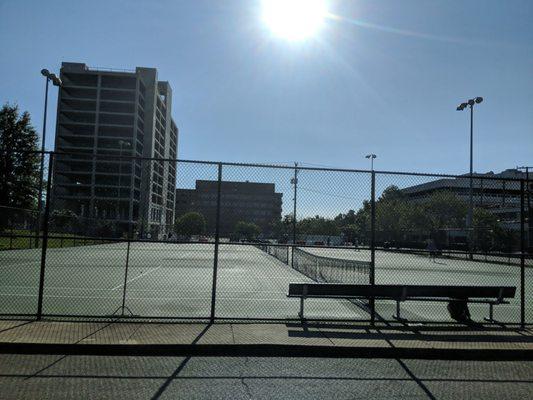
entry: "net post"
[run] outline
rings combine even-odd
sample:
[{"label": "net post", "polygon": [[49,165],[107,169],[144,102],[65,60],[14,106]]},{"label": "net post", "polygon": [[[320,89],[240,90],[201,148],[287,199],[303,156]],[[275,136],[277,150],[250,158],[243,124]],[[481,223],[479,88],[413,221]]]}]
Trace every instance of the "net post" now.
[{"label": "net post", "polygon": [[220,217],[221,194],[222,174],[222,163],[218,163],[218,170],[217,193],[216,217],[215,234],[214,261],[213,266],[212,292],[211,303],[210,322],[213,323],[215,318],[216,300],[217,278],[219,243]]},{"label": "net post", "polygon": [[525,185],[524,179],[521,179],[520,184],[520,285],[521,289],[520,300],[520,324],[522,329],[526,328],[525,327],[525,246]]},{"label": "net post", "polygon": [[[375,285],[375,227],[376,213],[375,206],[376,208],[375,199],[375,172],[373,169],[371,172],[371,244],[371,257],[370,280],[370,285],[373,286]],[[375,300],[373,296],[370,296],[371,325],[375,325]]]},{"label": "net post", "polygon": [[[41,261],[39,282],[38,301],[36,317],[37,320],[41,320],[42,316],[43,299],[44,291],[44,285],[46,261],[48,241],[48,234],[50,210],[50,202],[52,173],[54,161],[54,153],[50,153],[49,158],[47,180],[46,199],[43,222],[43,236],[41,254]],[[44,153],[42,155],[44,158]]]},{"label": "net post", "polygon": [[130,249],[131,241],[128,237],[127,246],[126,260],[124,278],[123,291],[122,302],[121,311],[121,315],[124,316],[126,297],[127,291],[128,273],[129,267]]}]

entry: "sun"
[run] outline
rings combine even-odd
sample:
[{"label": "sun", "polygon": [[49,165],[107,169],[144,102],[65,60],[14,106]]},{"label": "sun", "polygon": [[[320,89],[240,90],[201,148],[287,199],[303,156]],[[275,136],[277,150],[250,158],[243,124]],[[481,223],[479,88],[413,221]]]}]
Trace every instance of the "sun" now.
[{"label": "sun", "polygon": [[262,0],[262,13],[264,21],[274,35],[293,41],[303,40],[312,36],[320,29],[323,24],[327,12],[326,5],[324,0]]}]

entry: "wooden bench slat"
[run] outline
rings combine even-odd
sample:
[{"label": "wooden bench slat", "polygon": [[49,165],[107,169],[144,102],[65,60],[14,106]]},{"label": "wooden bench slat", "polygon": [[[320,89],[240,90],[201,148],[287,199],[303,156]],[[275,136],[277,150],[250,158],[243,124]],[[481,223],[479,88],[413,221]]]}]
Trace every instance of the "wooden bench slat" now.
[{"label": "wooden bench slat", "polygon": [[[312,297],[328,297],[332,296],[337,297],[377,297],[392,298],[396,299],[405,297],[411,299],[419,297],[422,298],[455,298],[459,299],[476,298],[514,298],[516,291],[516,287],[502,286],[454,286],[432,285],[373,285],[329,284],[322,284],[290,283],[288,296],[293,297],[303,296]],[[306,294],[303,294],[306,287]]]}]

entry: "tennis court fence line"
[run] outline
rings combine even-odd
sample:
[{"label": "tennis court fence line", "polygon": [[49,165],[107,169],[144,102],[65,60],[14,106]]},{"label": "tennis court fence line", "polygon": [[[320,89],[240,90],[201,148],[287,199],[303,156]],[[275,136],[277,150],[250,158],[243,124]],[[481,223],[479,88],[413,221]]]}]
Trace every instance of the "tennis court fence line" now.
[{"label": "tennis court fence line", "polygon": [[[286,314],[273,312],[266,293],[276,293],[276,304],[286,304],[287,279],[294,276],[320,283],[380,284],[402,278],[402,284],[453,284],[485,285],[504,284],[518,288],[515,302],[501,309],[501,322],[522,324],[533,323],[533,237],[532,181],[517,171],[498,174],[460,175],[315,167],[303,164],[286,165],[149,158],[135,155],[133,146],[127,152],[117,144],[109,142],[104,155],[85,152],[33,152],[45,159],[41,201],[36,187],[28,189],[28,198],[18,204],[0,205],[0,315],[48,316],[47,309],[70,310],[64,315],[109,317],[107,301],[119,302],[119,316],[128,316],[127,305],[135,304],[137,318],[174,318],[167,301],[173,301],[172,280],[184,283],[186,293],[179,293],[182,308],[198,319],[231,318],[267,319]],[[230,304],[233,294],[218,295],[233,281],[250,292],[243,305]],[[94,263],[101,276],[81,267],[98,251],[102,258]],[[88,279],[95,292],[76,292],[76,280]],[[149,290],[141,286],[156,281],[167,268],[173,276]],[[173,246],[178,250],[166,257],[157,253]],[[75,267],[77,275],[68,273],[67,265]],[[110,294],[104,290],[108,282],[113,289]],[[206,292],[209,305],[205,306],[203,297]],[[22,180],[13,187],[28,185]],[[151,314],[156,303],[158,315]]]}]

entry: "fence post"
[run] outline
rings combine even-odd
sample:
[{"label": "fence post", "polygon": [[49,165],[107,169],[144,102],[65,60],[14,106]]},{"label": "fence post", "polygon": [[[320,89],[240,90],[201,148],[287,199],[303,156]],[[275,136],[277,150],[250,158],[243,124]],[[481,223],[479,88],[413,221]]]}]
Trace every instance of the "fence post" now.
[{"label": "fence post", "polygon": [[[375,286],[375,230],[376,228],[375,223],[376,217],[376,213],[375,206],[376,208],[375,199],[375,173],[373,169],[371,172],[371,244],[371,258],[370,281],[370,285]],[[374,297],[370,297],[371,322],[372,326],[375,322],[375,301]]]},{"label": "fence post", "polygon": [[216,299],[217,277],[218,262],[219,242],[220,220],[221,189],[222,179],[222,163],[218,163],[218,171],[217,194],[217,200],[215,234],[215,239],[214,258],[213,271],[212,290],[211,307],[210,320],[213,324],[215,317]]},{"label": "fence post", "polygon": [[522,330],[525,328],[525,208],[524,181],[525,180],[521,179],[520,184],[520,249],[520,282],[521,290],[520,305],[521,319],[520,321]]},{"label": "fence post", "polygon": [[297,191],[298,177],[297,179],[298,171],[298,163],[295,162],[294,176],[291,180],[291,182],[294,186],[293,207],[293,243],[291,255],[291,266],[293,266],[294,262],[294,248],[296,244],[296,235],[297,237],[296,229],[297,223],[296,219],[297,213]]},{"label": "fence post", "polygon": [[42,318],[42,312],[44,288],[44,284],[48,239],[48,230],[50,210],[50,201],[51,189],[52,173],[54,161],[54,153],[49,153],[49,161],[47,179],[46,201],[45,205],[43,225],[43,235],[41,255],[41,263],[39,283],[38,303],[36,319],[39,320]]}]

